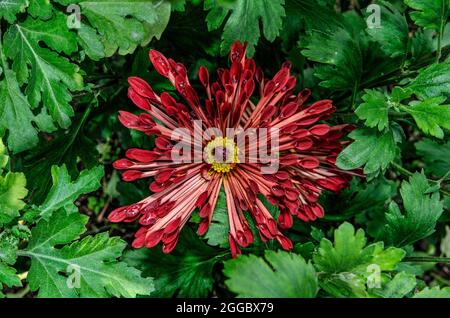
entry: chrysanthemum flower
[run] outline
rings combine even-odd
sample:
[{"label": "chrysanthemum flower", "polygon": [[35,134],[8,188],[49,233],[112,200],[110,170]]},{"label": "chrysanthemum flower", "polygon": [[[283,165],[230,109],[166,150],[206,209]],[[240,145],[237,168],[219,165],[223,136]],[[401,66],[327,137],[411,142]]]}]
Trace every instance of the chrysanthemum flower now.
[{"label": "chrysanthemum flower", "polygon": [[[290,63],[286,62],[271,80],[264,78],[262,71],[256,68],[254,60],[246,58],[246,46],[235,41],[230,54],[231,68],[217,70],[219,80],[211,84],[206,67],[199,68],[199,79],[205,89],[204,100],[200,98],[188,80],[185,67],[155,50],[150,51],[150,60],[159,73],[170,80],[186,103],[178,101],[165,91],[159,97],[143,79],[130,77],[128,96],[143,111],[139,116],[122,110],[118,118],[125,127],[156,135],[154,150],[127,149],[126,158],[115,161],[114,168],[124,170],[122,176],[125,181],[131,181],[141,178],[153,178],[149,188],[154,194],[134,204],[116,209],[108,216],[111,222],[132,222],[137,220],[142,227],[135,233],[134,248],[153,247],[162,241],[163,253],[169,253],[176,245],[181,230],[197,208],[202,219],[197,232],[201,236],[208,231],[221,188],[225,191],[229,225],[229,241],[232,255],[240,254],[240,247],[247,247],[255,239],[243,212],[248,212],[253,219],[262,241],[276,239],[286,251],[292,248],[292,242],[281,232],[293,225],[293,216],[305,221],[311,221],[324,216],[324,210],[317,200],[323,190],[339,191],[347,185],[352,173],[342,171],[335,166],[335,160],[344,143],[339,139],[351,129],[348,125],[330,126],[320,121],[327,119],[335,110],[331,100],[318,101],[307,107],[305,103],[311,93],[308,89],[293,95],[296,77],[290,75]],[[237,143],[234,137],[226,135],[227,127],[248,131],[252,128],[265,128],[278,133],[278,144],[271,149],[279,165],[278,170],[268,174],[262,172],[268,163],[250,159],[268,144],[259,141],[242,145]],[[181,128],[185,129],[188,138],[182,139],[191,146],[194,161],[186,162],[173,160],[173,151],[176,143],[173,139],[174,133]],[[261,195],[280,210],[278,221],[274,218],[260,199]],[[223,136],[207,135],[206,130],[217,127]],[[210,137],[199,141],[194,138],[198,131]]]}]

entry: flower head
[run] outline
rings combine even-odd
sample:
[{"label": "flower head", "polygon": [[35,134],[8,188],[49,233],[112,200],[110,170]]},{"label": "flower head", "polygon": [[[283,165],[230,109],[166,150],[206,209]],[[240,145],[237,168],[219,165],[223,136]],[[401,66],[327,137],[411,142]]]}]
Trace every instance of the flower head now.
[{"label": "flower head", "polygon": [[[328,118],[335,110],[331,100],[318,101],[309,106],[304,104],[310,95],[309,89],[293,95],[297,77],[290,75],[290,63],[286,62],[272,79],[265,78],[252,59],[246,59],[246,45],[235,41],[230,54],[231,68],[217,70],[219,80],[211,84],[208,71],[204,66],[199,69],[199,79],[205,90],[202,100],[190,83],[184,66],[154,50],[150,50],[150,60],[159,73],[169,79],[185,102],[180,102],[165,92],[158,96],[145,81],[136,77],[130,77],[128,96],[143,111],[139,116],[122,110],[118,118],[125,127],[156,135],[154,150],[128,149],[125,158],[115,161],[114,168],[124,170],[122,177],[126,182],[142,178],[153,178],[149,188],[154,194],[134,204],[116,209],[108,216],[111,222],[132,222],[137,220],[142,227],[135,233],[134,247],[153,247],[161,242],[164,253],[170,252],[176,246],[180,231],[197,208],[202,219],[197,232],[202,236],[208,230],[221,189],[225,191],[229,225],[229,242],[233,256],[240,253],[240,249],[252,243],[254,235],[243,212],[249,212],[263,241],[275,239],[287,250],[292,249],[292,242],[281,232],[293,225],[293,216],[308,222],[324,216],[324,210],[317,200],[323,190],[339,191],[346,186],[352,173],[342,171],[335,166],[335,160],[344,143],[339,139],[352,128],[347,125],[331,126],[318,122]],[[280,209],[277,221],[260,199],[261,195]]]}]

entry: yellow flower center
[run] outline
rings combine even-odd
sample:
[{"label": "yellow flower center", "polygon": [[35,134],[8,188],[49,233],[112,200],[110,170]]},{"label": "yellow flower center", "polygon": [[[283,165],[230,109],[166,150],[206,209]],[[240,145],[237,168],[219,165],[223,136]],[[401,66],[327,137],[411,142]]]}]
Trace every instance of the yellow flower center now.
[{"label": "yellow flower center", "polygon": [[206,162],[212,165],[212,170],[221,173],[226,173],[233,169],[234,165],[239,162],[239,149],[236,144],[232,139],[225,137],[217,137],[208,143],[204,149]]}]

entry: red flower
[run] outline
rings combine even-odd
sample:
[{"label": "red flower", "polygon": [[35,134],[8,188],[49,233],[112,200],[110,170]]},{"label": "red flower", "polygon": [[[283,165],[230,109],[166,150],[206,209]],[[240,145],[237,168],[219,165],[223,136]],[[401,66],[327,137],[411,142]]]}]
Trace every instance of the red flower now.
[{"label": "red flower", "polygon": [[[181,230],[197,207],[202,220],[197,233],[202,236],[208,229],[221,188],[225,190],[229,224],[229,241],[233,257],[240,252],[240,247],[246,247],[253,242],[253,234],[243,213],[247,210],[253,219],[263,241],[276,239],[286,251],[292,248],[292,242],[280,231],[292,227],[294,216],[308,222],[324,216],[324,210],[316,201],[323,190],[339,191],[346,186],[352,173],[341,171],[335,165],[335,160],[343,145],[339,139],[351,129],[349,125],[331,126],[317,122],[328,118],[335,110],[331,100],[318,101],[310,106],[304,105],[310,94],[310,90],[304,90],[295,96],[292,91],[296,83],[296,77],[290,75],[290,63],[286,62],[271,80],[264,78],[262,71],[256,68],[254,61],[245,57],[246,45],[235,42],[230,53],[231,69],[218,69],[219,81],[210,84],[209,74],[205,66],[199,69],[199,78],[206,91],[202,102],[188,80],[186,67],[154,50],[150,50],[150,59],[157,71],[170,80],[187,104],[181,103],[165,92],[158,96],[144,80],[136,77],[130,77],[128,95],[135,104],[144,111],[139,116],[121,110],[118,118],[124,126],[157,136],[154,150],[132,149],[127,150],[125,159],[118,160],[113,164],[116,169],[125,170],[122,175],[125,181],[154,177],[150,187],[154,194],[134,204],[114,210],[109,216],[111,222],[131,222],[138,220],[142,227],[135,233],[134,248],[153,247],[161,242],[165,253],[171,252],[176,245]],[[272,161],[257,161],[256,155],[268,146],[260,139],[262,132],[251,133],[247,136],[257,137],[256,142],[240,143],[236,141],[238,134],[226,135],[226,128],[240,128],[247,133],[253,128],[265,128],[271,131],[267,144],[272,146],[271,153],[276,155]],[[181,150],[177,153],[183,158],[189,154],[193,160],[189,162],[173,161],[173,155],[177,144],[172,138],[179,128],[184,128],[184,138],[180,145],[192,147],[189,151]],[[279,207],[280,215],[276,221],[257,195],[263,195],[270,203]],[[262,171],[275,162],[279,167],[268,175]],[[215,126],[225,137],[212,136],[209,131]],[[195,140],[195,134],[206,135],[206,140]]]}]

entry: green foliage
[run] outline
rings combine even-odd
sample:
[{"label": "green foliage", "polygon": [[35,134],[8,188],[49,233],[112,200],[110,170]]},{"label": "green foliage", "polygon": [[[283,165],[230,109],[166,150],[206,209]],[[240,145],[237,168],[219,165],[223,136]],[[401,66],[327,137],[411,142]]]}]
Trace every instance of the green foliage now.
[{"label": "green foliage", "polygon": [[377,127],[381,131],[388,127],[388,112],[390,105],[386,102],[384,94],[378,91],[374,90],[368,90],[362,97],[364,102],[356,109],[355,113],[361,120],[365,120],[365,125],[369,127]]},{"label": "green foliage", "polygon": [[[3,56],[1,42],[0,47],[1,64],[4,71],[4,79],[0,81],[0,100],[4,108],[0,113],[0,135],[9,130],[8,147],[16,153],[32,148],[38,144],[37,131],[52,132],[56,129],[55,124],[62,128],[69,128],[74,111],[70,103],[72,99],[71,92],[84,89],[83,73],[71,57],[78,51],[78,44],[88,56],[94,60],[113,55],[117,50],[121,54],[132,54],[137,46],[148,44],[153,37],[159,38],[167,25],[170,15],[170,3],[166,1],[123,1],[119,2],[114,0],[82,1],[63,0],[57,1],[64,5],[75,4],[79,5],[85,17],[80,28],[69,29],[69,17],[55,9],[50,2],[34,0],[29,2],[20,1],[8,2],[8,10],[1,14],[11,23],[15,21],[15,14],[27,7],[30,14],[24,21],[10,25],[3,37],[3,49],[5,56]],[[6,58],[12,60],[12,70],[10,70]],[[21,91],[21,85],[25,85],[25,97]],[[36,116],[36,109],[40,110]],[[37,130],[33,123],[37,125]]]},{"label": "green foliage", "polygon": [[425,133],[438,138],[442,139],[444,136],[444,132],[442,128],[449,130],[450,128],[450,105],[440,105],[447,99],[444,97],[437,97],[433,98],[430,98],[423,101],[412,104],[408,107],[402,107],[402,109],[411,114],[415,120],[419,128]]},{"label": "green foliage", "polygon": [[347,170],[355,169],[364,166],[364,173],[368,176],[375,176],[384,171],[396,157],[399,151],[397,145],[396,137],[393,130],[389,130],[381,133],[373,129],[357,129],[349,134],[349,137],[355,140],[352,144],[342,151],[338,157],[336,163],[338,167]]},{"label": "green foliage", "polygon": [[[318,66],[314,69],[315,75],[321,80],[320,85],[327,88],[339,90],[352,89],[360,82],[363,72],[363,57],[364,43],[360,42],[359,34],[355,34],[349,27],[340,27],[332,32],[313,31],[306,41],[302,54],[309,59],[316,62],[323,63],[323,65]],[[359,19],[354,23],[363,23]]]},{"label": "green foliage", "polygon": [[406,4],[413,9],[418,10],[411,13],[411,17],[417,25],[423,27],[427,29],[432,29],[437,31],[441,31],[443,27],[442,25],[445,24],[450,14],[450,2],[447,0],[432,0],[428,1],[414,0],[405,0],[405,4]]},{"label": "green foliage", "polygon": [[[16,269],[12,265],[16,262],[17,256],[17,244],[18,240],[4,232],[0,234],[0,286],[5,285],[8,287],[19,287],[23,285],[20,280],[16,274]],[[0,290],[0,298],[4,298],[4,295]]]},{"label": "green foliage", "polygon": [[[437,261],[449,262],[450,162],[449,134],[450,126],[450,47],[449,0],[420,0],[376,1],[381,7],[381,24],[373,27],[366,19],[374,17],[365,6],[374,1],[292,0],[55,0],[0,0],[0,219],[0,297],[233,297],[325,297],[418,298],[450,297],[445,267]],[[176,91],[168,81],[162,79],[147,58],[149,49],[156,49],[186,66],[193,87],[203,95],[197,80],[199,65],[206,65],[214,82],[217,78],[215,69],[228,66],[228,52],[235,39],[248,42],[248,51],[267,78],[271,78],[286,59],[292,62],[291,75],[297,78],[294,94],[305,88],[311,89],[312,95],[305,105],[326,99],[332,100],[336,111],[321,122],[331,125],[351,124],[356,129],[342,138],[344,150],[337,155],[336,166],[365,177],[353,177],[348,187],[335,194],[325,190],[318,199],[325,211],[324,218],[309,223],[294,218],[293,228],[282,231],[293,243],[293,251],[281,251],[279,244],[265,241],[260,237],[250,211],[241,211],[254,235],[254,242],[235,259],[231,259],[228,240],[229,224],[225,194],[221,191],[209,229],[203,238],[196,235],[199,219],[197,212],[184,226],[175,249],[167,256],[159,248],[132,250],[130,244],[136,223],[114,224],[107,222],[108,214],[117,207],[137,202],[150,195],[149,184],[153,179],[124,182],[110,165],[129,148],[151,149],[154,145],[154,137],[126,130],[117,119],[118,110],[138,111],[127,98],[128,76],[140,76],[149,82],[156,93]],[[281,211],[257,194],[272,216],[277,219]],[[66,10],[69,5],[80,6],[81,19]],[[324,171],[315,169],[307,172],[319,177]],[[258,84],[251,102],[257,104]]]},{"label": "green foliage", "polygon": [[[429,139],[425,139],[415,144],[416,151],[423,159],[426,164],[426,171],[428,171],[434,175],[439,177],[443,177],[450,169],[450,162],[446,159],[450,157],[450,142],[446,142],[445,144],[441,145]],[[450,176],[447,176],[448,179]]]},{"label": "green foliage", "polygon": [[40,123],[39,118],[32,113],[30,104],[20,90],[19,82],[17,82],[16,75],[13,71],[9,69],[0,46],[0,56],[2,64],[4,80],[0,82],[0,102],[2,106],[2,110],[0,114],[0,134],[5,134],[6,129],[10,132],[7,141],[10,149],[17,153],[35,146],[38,142],[37,131],[32,122],[40,125],[42,129],[49,131],[53,130],[52,124],[48,125],[45,122],[47,117],[43,114],[40,118],[44,120],[44,123]]},{"label": "green foliage", "polygon": [[204,4],[205,10],[209,10],[206,20],[209,30],[214,30],[220,27],[224,24],[223,29],[221,48],[222,55],[228,53],[234,40],[248,41],[249,46],[248,53],[251,57],[254,54],[256,45],[261,35],[260,28],[260,22],[262,25],[262,32],[267,40],[272,41],[278,36],[285,15],[284,4],[284,0],[262,0],[258,1],[246,0],[235,0],[229,3],[225,1],[215,0],[206,0]]},{"label": "green foliage", "polygon": [[[32,231],[32,237],[26,250],[22,251],[21,255],[30,257],[32,261],[28,279],[31,290],[39,290],[39,297],[104,297],[113,296],[134,297],[138,294],[147,295],[153,291],[152,279],[141,278],[139,271],[126,265],[126,263],[117,261],[126,245],[125,242],[116,237],[110,238],[106,232],[95,236],[88,236],[74,243],[85,231],[85,225],[88,218],[77,213],[68,214],[63,210],[59,210],[54,213],[51,221],[41,220]],[[56,248],[56,246],[65,245],[61,248]]]},{"label": "green foliage", "polygon": [[78,167],[79,161],[83,162],[85,168],[92,168],[98,164],[98,157],[93,149],[96,145],[91,139],[87,137],[84,131],[85,124],[92,110],[93,106],[98,102],[95,98],[88,106],[80,118],[76,120],[69,130],[56,134],[50,142],[41,141],[40,145],[33,150],[27,153],[24,163],[24,169],[29,178],[29,189],[33,198],[33,203],[42,203],[51,186],[52,181],[50,171],[53,165],[61,166],[62,164],[66,165],[68,171],[71,177],[75,177],[79,174]]},{"label": "green foliage", "polygon": [[205,244],[197,238],[195,233],[186,228],[181,234],[179,241],[175,250],[168,255],[164,255],[159,249],[141,249],[128,252],[123,260],[133,267],[140,268],[145,276],[149,276],[154,278],[155,292],[152,296],[161,297],[206,297],[211,290],[213,285],[213,280],[212,273],[214,265],[225,257],[229,253],[219,253],[214,249]]},{"label": "green foliage", "polygon": [[225,248],[229,247],[228,235],[229,231],[228,214],[226,203],[226,196],[224,191],[222,190],[219,195],[214,212],[211,223],[205,236],[209,245]]},{"label": "green foliage", "polygon": [[402,213],[397,203],[393,201],[389,207],[389,211],[386,215],[386,224],[385,231],[382,237],[390,244],[401,247],[411,244],[432,234],[435,230],[436,223],[443,211],[443,204],[440,200],[439,192],[431,187],[424,174],[416,173],[410,177],[409,182],[405,181],[401,185],[400,193],[403,200],[404,213]]},{"label": "green foliage", "polygon": [[405,253],[402,249],[391,247],[384,249],[383,242],[378,242],[368,245],[363,230],[359,229],[356,233],[354,228],[351,224],[346,222],[341,225],[334,233],[334,243],[325,238],[322,239],[319,247],[313,256],[314,265],[317,271],[325,273],[320,282],[320,286],[331,295],[337,297],[365,297],[369,295],[368,291],[365,285],[374,267],[380,271],[392,271],[405,255]]},{"label": "green foliage", "polygon": [[73,202],[82,194],[88,193],[93,191],[100,187],[100,181],[104,173],[103,167],[99,166],[93,168],[89,170],[83,170],[76,180],[72,181],[65,164],[61,167],[53,166],[51,172],[53,184],[45,200],[41,205],[32,207],[32,208],[25,216],[26,219],[30,220],[37,217],[41,217],[48,220],[54,211],[56,211],[62,208],[69,212],[75,212],[77,209]]},{"label": "green foliage", "polygon": [[315,297],[318,287],[316,274],[314,268],[310,263],[306,263],[302,256],[283,252],[266,251],[263,258],[252,255],[239,257],[238,259],[225,262],[224,267],[224,273],[229,279],[224,283],[234,292],[240,297],[268,298],[290,298],[297,297],[308,298]]},{"label": "green foliage", "polygon": [[398,11],[393,5],[383,1],[381,14],[382,24],[378,27],[368,28],[367,32],[371,36],[373,40],[377,42],[381,45],[381,49],[389,56],[393,58],[406,55],[408,50],[408,43],[409,39],[408,30],[408,25],[406,19],[403,14]]},{"label": "green foliage", "polygon": [[414,275],[404,272],[400,272],[394,276],[392,280],[387,283],[381,291],[376,291],[376,295],[380,296],[384,298],[402,298],[409,294],[416,285],[416,280]]},{"label": "green foliage", "polygon": [[[25,207],[23,200],[26,196],[28,192],[26,188],[26,179],[24,174],[22,173],[7,172],[6,174],[0,174],[0,220],[0,225],[7,223],[19,216],[19,211]],[[7,165],[8,157],[5,153],[6,149],[2,141],[0,139],[0,155],[1,159],[0,166],[0,173],[2,170]]]},{"label": "green foliage", "polygon": [[426,287],[426,288],[419,292],[414,295],[413,298],[450,298],[450,287],[441,288],[437,287],[430,288]]},{"label": "green foliage", "polygon": [[434,64],[426,68],[422,69],[416,79],[413,80],[407,87],[412,90],[419,98],[424,99],[442,96],[450,97],[450,64],[444,64]]},{"label": "green foliage", "polygon": [[66,5],[73,4],[79,5],[83,14],[86,18],[89,25],[84,22],[78,32],[78,40],[80,44],[85,50],[87,55],[95,60],[105,56],[111,56],[117,51],[122,55],[133,53],[138,45],[146,45],[155,37],[159,39],[169,20],[170,14],[170,1],[145,1],[147,0],[129,1],[99,0],[91,1],[68,0],[57,0],[62,4]]},{"label": "green foliage", "polygon": [[[59,14],[47,22],[28,18],[25,22],[11,26],[5,34],[3,41],[9,45],[5,47],[5,55],[13,60],[12,68],[16,73],[18,82],[27,84],[26,93],[32,109],[38,107],[41,102],[54,121],[62,128],[67,128],[70,124],[70,117],[74,114],[70,105],[71,97],[69,90],[73,91],[81,89],[83,85],[82,77],[79,71],[79,67],[69,62],[66,58],[59,56],[56,52],[70,55],[77,49],[76,36],[66,28],[66,18]],[[52,50],[43,47],[38,44],[43,43]]]},{"label": "green foliage", "polygon": [[21,12],[24,12],[27,5],[27,1],[25,0],[0,0],[0,7],[2,8],[0,12],[0,19],[3,18],[10,23],[13,23],[16,19],[15,15]]},{"label": "green foliage", "polygon": [[396,194],[396,186],[394,182],[387,180],[383,178],[379,178],[367,183],[353,179],[348,188],[343,190],[339,195],[339,200],[336,200],[336,196],[327,196],[325,203],[325,207],[328,213],[325,217],[326,220],[346,220],[354,216],[359,216],[363,217],[367,215],[384,213],[385,204]]}]

